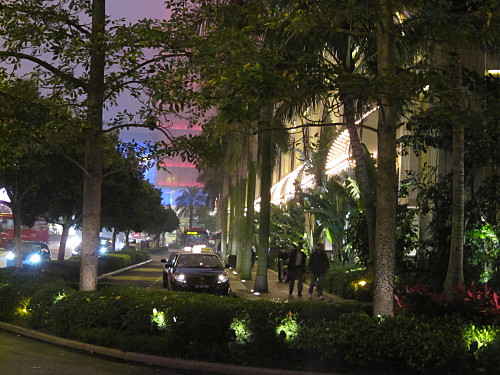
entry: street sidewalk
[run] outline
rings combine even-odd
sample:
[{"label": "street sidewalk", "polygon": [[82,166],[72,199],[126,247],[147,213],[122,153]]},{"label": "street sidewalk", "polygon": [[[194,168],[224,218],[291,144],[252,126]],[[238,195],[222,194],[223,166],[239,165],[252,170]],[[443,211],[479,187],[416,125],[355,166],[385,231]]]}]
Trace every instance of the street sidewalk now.
[{"label": "street sidewalk", "polygon": [[323,292],[324,300],[318,300],[316,291],[314,291],[312,300],[308,298],[309,288],[309,280],[306,276],[303,283],[302,297],[298,297],[297,282],[295,282],[293,295],[289,297],[289,287],[287,282],[280,282],[278,278],[278,273],[271,269],[267,270],[268,293],[254,293],[254,285],[256,277],[257,267],[257,261],[252,270],[252,280],[242,281],[236,271],[232,269],[228,270],[230,277],[230,283],[233,294],[237,297],[253,300],[269,300],[275,302],[281,302],[294,300],[315,301],[320,303],[325,302],[335,302],[346,301],[339,297],[325,291]]}]

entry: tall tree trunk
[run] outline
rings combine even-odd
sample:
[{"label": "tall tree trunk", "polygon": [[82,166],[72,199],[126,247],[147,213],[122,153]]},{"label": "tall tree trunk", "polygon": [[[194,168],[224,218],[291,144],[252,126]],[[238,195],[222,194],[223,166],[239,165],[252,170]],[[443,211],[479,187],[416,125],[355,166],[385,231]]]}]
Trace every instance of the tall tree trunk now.
[{"label": "tall tree trunk", "polygon": [[239,176],[239,189],[238,200],[239,198],[238,207],[239,207],[238,224],[239,229],[238,232],[237,244],[238,248],[237,261],[237,271],[241,273],[245,263],[251,252],[251,248],[248,249],[246,241],[247,236],[246,215],[245,210],[247,203],[247,194],[248,172],[248,164],[249,154],[248,156],[249,148],[248,150],[249,143],[247,139],[245,139],[242,145],[242,155],[240,159]]},{"label": "tall tree trunk", "polygon": [[229,192],[228,194],[229,188],[229,182],[226,177],[223,181],[223,187],[221,197],[221,240],[221,255],[223,260],[225,261],[227,260],[228,252],[227,244],[228,242],[228,210]]},{"label": "tall tree trunk", "polygon": [[64,218],[62,222],[62,232],[59,246],[57,260],[62,262],[65,258],[65,256],[67,241],[69,235],[69,231],[71,227],[72,223],[71,219]]},{"label": "tall tree trunk", "polygon": [[[260,184],[260,207],[258,256],[259,258],[256,279],[254,285],[254,291],[261,293],[268,293],[268,281],[267,277],[270,224],[272,172],[273,165],[272,162],[272,130],[265,130],[260,133],[261,139],[261,150],[260,157],[261,161]],[[273,110],[271,106],[264,114],[266,123],[269,124],[273,116]]]},{"label": "tall tree trunk", "polygon": [[[119,232],[115,229],[117,228],[113,228],[112,239],[112,252],[115,252],[116,250],[116,240]],[[154,242],[158,243],[158,237],[155,237]],[[159,245],[155,246],[156,247]]]},{"label": "tall tree trunk", "polygon": [[90,72],[87,105],[88,117],[85,132],[85,167],[83,193],[82,257],[80,273],[80,291],[92,291],[96,289],[97,283],[97,277],[98,259],[96,251],[98,246],[100,229],[102,170],[102,130],[104,90],[105,55],[103,42],[105,29],[105,0],[94,0],[92,6],[92,33],[91,37],[92,43],[90,55]]},{"label": "tall tree trunk", "polygon": [[344,101],[345,117],[346,125],[349,133],[351,149],[356,163],[355,178],[359,185],[361,198],[364,207],[368,233],[369,257],[369,267],[373,269],[373,264],[375,256],[375,220],[376,214],[373,190],[368,171],[368,165],[358,133],[358,128],[355,123],[354,103],[351,95],[347,95]]},{"label": "tall tree trunk", "polygon": [[193,228],[193,223],[194,211],[194,207],[192,203],[193,202],[190,202],[189,207],[189,211],[188,222],[189,228]]},{"label": "tall tree trunk", "polygon": [[252,135],[249,142],[248,173],[247,181],[246,216],[244,225],[245,229],[245,235],[244,248],[249,250],[249,253],[244,262],[241,273],[241,280],[252,280],[252,253],[251,251],[253,243],[254,223],[254,206],[256,186],[256,174],[257,152],[258,145],[257,143],[257,135]]},{"label": "tall tree trunk", "polygon": [[[464,221],[465,182],[464,159],[464,124],[459,117],[454,122],[453,126],[452,149],[452,227],[450,249],[449,261],[446,278],[444,284],[444,289],[445,295],[448,300],[453,300],[456,296],[458,287],[463,284],[464,280],[463,265]],[[453,53],[450,55],[452,79],[455,85],[455,91],[461,96],[450,105],[465,105],[462,95],[464,91],[462,83],[462,66],[459,54]]]},{"label": "tall tree trunk", "polygon": [[125,243],[124,248],[128,250],[130,246],[129,236],[130,232],[131,231],[127,230],[124,232],[125,236]]},{"label": "tall tree trunk", "polygon": [[236,245],[235,241],[237,230],[236,220],[237,216],[236,208],[237,194],[237,182],[234,175],[231,178],[232,182],[231,183],[231,189],[229,205],[230,206],[229,215],[229,249],[228,253],[231,255],[236,255]]},{"label": "tall tree trunk", "polygon": [[15,257],[14,264],[15,268],[23,268],[22,259],[21,236],[21,214],[20,205],[15,194],[14,194],[9,190],[7,190],[7,194],[11,203],[8,205],[12,212],[13,224],[13,250]]},{"label": "tall tree trunk", "polygon": [[396,164],[396,125],[394,107],[388,92],[390,88],[390,78],[394,76],[393,47],[392,35],[393,23],[393,9],[391,0],[379,0],[380,21],[377,26],[378,75],[379,81],[383,86],[379,105],[378,142],[378,156],[376,226],[376,249],[374,271],[374,316],[384,315],[389,316],[394,316],[394,295],[396,224],[397,185]]},{"label": "tall tree trunk", "polygon": [[235,244],[236,256],[236,271],[241,272],[243,260],[247,251],[244,247],[245,228],[244,225],[244,216],[246,197],[246,177],[242,178],[241,179],[241,175],[237,184],[236,194],[235,226],[235,234],[233,243]]}]

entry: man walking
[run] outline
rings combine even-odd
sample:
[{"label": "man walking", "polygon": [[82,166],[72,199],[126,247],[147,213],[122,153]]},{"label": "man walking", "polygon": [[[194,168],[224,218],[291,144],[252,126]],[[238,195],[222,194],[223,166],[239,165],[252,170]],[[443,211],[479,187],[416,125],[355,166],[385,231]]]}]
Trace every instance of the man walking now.
[{"label": "man walking", "polygon": [[300,242],[291,252],[290,254],[288,266],[289,293],[290,298],[293,294],[295,280],[297,280],[297,285],[298,297],[302,297],[303,281],[303,274],[306,268],[306,254],[302,249],[302,245]]},{"label": "man walking", "polygon": [[309,290],[309,298],[313,298],[312,297],[315,285],[317,290],[318,298],[320,300],[324,299],[323,294],[323,289],[324,277],[326,273],[329,268],[329,260],[323,247],[323,244],[320,243],[316,245],[314,250],[310,256],[309,265],[309,269],[311,272],[311,280]]}]

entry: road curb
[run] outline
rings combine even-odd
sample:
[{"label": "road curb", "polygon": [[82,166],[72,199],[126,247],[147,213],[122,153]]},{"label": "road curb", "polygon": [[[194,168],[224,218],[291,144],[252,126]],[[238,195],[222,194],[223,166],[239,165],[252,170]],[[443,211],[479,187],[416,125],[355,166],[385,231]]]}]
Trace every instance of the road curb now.
[{"label": "road curb", "polygon": [[150,365],[155,365],[175,369],[207,372],[211,372],[219,374],[238,375],[342,375],[331,373],[289,370],[262,368],[245,366],[228,364],[175,358],[143,354],[144,353],[129,352],[81,342],[59,337],[13,325],[8,323],[0,322],[0,328],[21,335],[52,344],[70,348],[117,359]]},{"label": "road curb", "polygon": [[130,269],[136,268],[140,266],[148,263],[152,261],[151,259],[140,263],[134,264],[125,268],[110,272],[97,277],[97,279],[98,281],[110,276],[126,271]]}]

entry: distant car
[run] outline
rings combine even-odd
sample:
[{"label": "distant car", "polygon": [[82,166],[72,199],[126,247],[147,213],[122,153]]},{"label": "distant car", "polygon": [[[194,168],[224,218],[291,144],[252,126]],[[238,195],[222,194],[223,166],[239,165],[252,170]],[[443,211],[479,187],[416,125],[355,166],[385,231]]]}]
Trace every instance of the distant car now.
[{"label": "distant car", "polygon": [[224,264],[218,255],[212,252],[202,252],[198,253],[186,252],[175,252],[170,255],[169,259],[161,259],[161,262],[166,263],[163,270],[163,287],[173,291],[186,291],[208,293],[219,295],[230,295],[230,289],[229,276],[226,270],[229,266]]},{"label": "distant car", "polygon": [[[107,253],[111,247],[112,245],[112,239],[107,237],[99,237],[99,244],[97,250],[97,255],[101,255]],[[81,255],[82,245],[80,242],[72,251],[72,255]]]},{"label": "distant car", "polygon": [[[22,241],[21,244],[22,261],[23,265],[35,266],[43,263],[50,260],[50,250],[48,245],[46,242],[38,241]],[[14,252],[12,244],[8,249],[9,250],[6,256],[7,260],[7,267],[15,265],[15,257],[18,255]]]}]

